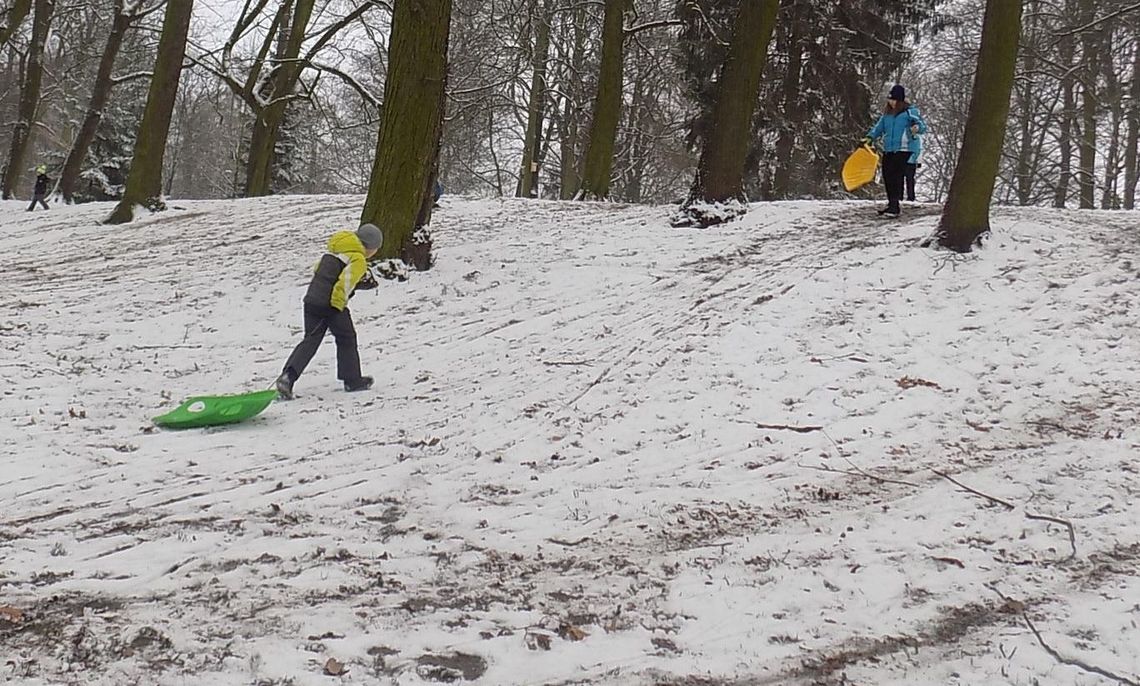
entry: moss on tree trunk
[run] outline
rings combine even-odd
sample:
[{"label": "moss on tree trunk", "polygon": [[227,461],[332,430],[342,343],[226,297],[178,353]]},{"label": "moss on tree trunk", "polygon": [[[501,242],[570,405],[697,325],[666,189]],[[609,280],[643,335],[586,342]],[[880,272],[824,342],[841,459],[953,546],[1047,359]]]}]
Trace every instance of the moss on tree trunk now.
[{"label": "moss on tree trunk", "polygon": [[130,172],[123,197],[106,223],[117,224],[130,222],[133,218],[133,209],[137,204],[153,209],[161,209],[163,159],[178,88],[194,0],[168,0],[152,78],[142,120],[139,127]]},{"label": "moss on tree trunk", "polygon": [[395,3],[389,50],[389,66],[374,164],[361,221],[375,224],[383,230],[385,238],[380,257],[401,258],[420,269],[430,267],[430,238],[416,230],[430,222],[432,202],[431,194],[442,131],[451,4],[450,0],[400,0]]},{"label": "moss on tree trunk", "polygon": [[968,252],[981,235],[989,231],[989,209],[1001,157],[1019,44],[1022,9],[1021,3],[1004,0],[987,0],[980,49],[962,146],[937,232],[939,245],[961,252]]},{"label": "moss on tree trunk", "polygon": [[578,198],[600,200],[608,198],[617,129],[620,117],[623,79],[624,9],[629,0],[605,0],[602,42],[602,50],[597,94],[595,98],[589,140]]}]

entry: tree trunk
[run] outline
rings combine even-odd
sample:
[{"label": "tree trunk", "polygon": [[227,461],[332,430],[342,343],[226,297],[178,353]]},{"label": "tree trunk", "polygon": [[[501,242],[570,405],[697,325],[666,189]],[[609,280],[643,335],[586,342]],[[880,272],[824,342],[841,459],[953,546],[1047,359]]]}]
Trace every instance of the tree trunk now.
[{"label": "tree trunk", "polygon": [[581,73],[585,60],[585,44],[586,38],[584,5],[575,9],[574,24],[574,40],[571,57],[571,70],[565,103],[562,114],[562,127],[560,131],[560,199],[569,200],[575,198],[581,186],[578,157],[580,141],[580,111],[578,106],[581,96],[581,79],[574,76]]},{"label": "tree trunk", "polygon": [[[1080,204],[1081,209],[1094,209],[1096,149],[1096,125],[1097,103],[1096,92],[1099,73],[1099,32],[1087,28],[1082,35],[1082,104],[1081,108],[1082,128],[1079,144],[1079,176],[1078,181]],[[1094,20],[1096,0],[1081,0],[1080,23],[1085,26]]]},{"label": "tree trunk", "polygon": [[286,14],[279,31],[289,39],[280,43],[272,77],[269,81],[271,88],[267,96],[269,103],[254,111],[256,115],[252,130],[247,167],[246,197],[268,196],[272,191],[275,150],[281,127],[285,119],[290,97],[295,89],[303,69],[298,59],[314,6],[314,0],[298,0],[292,14],[292,22]]},{"label": "tree trunk", "polygon": [[984,18],[980,49],[962,147],[937,232],[939,245],[961,252],[968,252],[978,238],[989,230],[989,208],[1002,153],[1004,135],[1016,65],[1023,4],[1006,0],[987,0]]},{"label": "tree trunk", "polygon": [[[1072,133],[1075,114],[1075,85],[1072,73],[1074,52],[1074,40],[1071,35],[1062,35],[1059,42],[1060,66],[1064,71],[1061,80],[1061,87],[1063,94],[1063,110],[1061,114],[1060,128],[1058,142],[1061,157],[1058,180],[1055,190],[1053,206],[1058,209],[1066,207],[1070,183],[1072,174],[1071,170],[1073,147]],[[1072,16],[1075,10],[1075,3],[1071,0],[1067,0],[1065,7],[1065,16]]]},{"label": "tree trunk", "polygon": [[106,105],[113,87],[112,74],[115,61],[134,16],[123,12],[123,0],[116,0],[116,7],[111,29],[102,54],[85,117],[65,162],[60,179],[60,190],[66,203],[72,203],[75,188],[90,146],[94,139]]},{"label": "tree trunk", "polygon": [[16,32],[31,9],[32,5],[32,0],[15,0],[14,4],[9,10],[6,18],[6,22],[0,29],[0,49],[2,49]]},{"label": "tree trunk", "polygon": [[1124,155],[1125,179],[1123,193],[1123,207],[1127,210],[1135,209],[1135,201],[1138,176],[1140,172],[1138,165],[1138,147],[1140,147],[1140,29],[1137,29],[1134,41],[1134,56],[1132,68],[1130,92],[1130,104],[1127,116],[1128,128],[1127,138]]},{"label": "tree trunk", "polygon": [[417,230],[430,221],[432,201],[432,178],[441,140],[447,67],[447,54],[451,8],[451,0],[401,0],[395,3],[390,40],[389,61],[375,160],[361,221],[375,224],[385,232],[385,239],[380,255],[384,257],[401,257],[420,270],[431,266],[430,238]]},{"label": "tree trunk", "polygon": [[1031,204],[1033,181],[1033,143],[1034,137],[1032,127],[1034,112],[1034,100],[1037,89],[1036,68],[1036,49],[1037,2],[1029,2],[1027,8],[1028,25],[1025,31],[1026,43],[1022,51],[1022,79],[1015,89],[1018,104],[1019,132],[1020,139],[1016,167],[1016,188],[1018,205],[1025,206]]},{"label": "tree trunk", "polygon": [[47,37],[54,8],[54,0],[36,0],[33,21],[32,39],[28,50],[25,71],[21,86],[17,120],[14,124],[8,162],[6,167],[2,185],[2,199],[13,199],[19,178],[23,172],[24,159],[32,137],[32,132],[40,99],[43,71],[43,56]]},{"label": "tree trunk", "polygon": [[[751,138],[751,125],[761,78],[766,61],[769,42],[777,19],[779,0],[743,0],[736,18],[732,37],[716,87],[717,95],[687,206],[699,201],[716,203],[743,199],[743,176]],[[717,216],[691,217],[695,223],[705,227],[716,222]]]},{"label": "tree trunk", "polygon": [[178,88],[194,0],[168,0],[146,105],[138,131],[130,171],[123,196],[106,223],[119,224],[133,221],[134,206],[141,205],[153,210],[165,209],[161,198],[163,159]]},{"label": "tree trunk", "polygon": [[785,119],[781,127],[776,146],[776,156],[775,173],[771,180],[771,197],[777,199],[787,197],[792,173],[792,165],[796,136],[800,133],[797,103],[801,97],[800,90],[802,63],[802,49],[800,36],[799,19],[792,4],[787,41],[788,64],[783,82],[783,107]]},{"label": "tree trunk", "polygon": [[544,1],[541,7],[536,7],[532,15],[532,20],[535,26],[535,38],[532,59],[532,79],[528,102],[528,121],[524,142],[523,161],[515,196],[527,198],[537,197],[542,142],[541,139],[546,100],[546,72],[550,41],[551,17]]},{"label": "tree trunk", "polygon": [[1116,33],[1116,25],[1110,24],[1103,29],[1103,40],[1100,46],[1101,64],[1103,68],[1104,87],[1098,91],[1102,96],[1098,99],[1110,108],[1111,112],[1109,135],[1109,146],[1105,161],[1104,180],[1100,205],[1103,210],[1120,209],[1120,196],[1117,189],[1121,164],[1121,128],[1124,122],[1124,90],[1113,63],[1112,54]]},{"label": "tree trunk", "polygon": [[605,0],[601,63],[599,73],[598,89],[595,100],[581,187],[577,199],[605,200],[608,196],[617,130],[620,118],[623,79],[624,9],[629,0]]}]

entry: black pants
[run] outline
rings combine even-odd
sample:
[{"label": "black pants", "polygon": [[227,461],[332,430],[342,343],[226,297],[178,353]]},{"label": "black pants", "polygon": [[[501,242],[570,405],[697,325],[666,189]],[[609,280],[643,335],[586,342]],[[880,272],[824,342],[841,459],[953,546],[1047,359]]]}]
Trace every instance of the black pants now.
[{"label": "black pants", "polygon": [[915,177],[918,165],[913,163],[906,163],[904,178],[905,180],[906,199],[912,202],[916,200],[915,191]]},{"label": "black pants", "polygon": [[882,175],[888,198],[888,212],[895,213],[900,212],[900,202],[903,196],[904,180],[907,164],[910,152],[888,152],[884,154],[882,166]]},{"label": "black pants", "polygon": [[37,202],[46,210],[50,208],[49,207],[44,200],[44,196],[40,195],[36,195],[29,206],[27,211],[32,211],[35,209]]},{"label": "black pants", "polygon": [[304,310],[305,336],[293,351],[285,365],[284,370],[294,380],[299,378],[317,351],[327,331],[331,332],[334,337],[337,349],[337,378],[343,381],[356,381],[360,379],[361,372],[356,333],[350,313],[348,309],[338,310],[330,306],[316,306],[305,303]]}]

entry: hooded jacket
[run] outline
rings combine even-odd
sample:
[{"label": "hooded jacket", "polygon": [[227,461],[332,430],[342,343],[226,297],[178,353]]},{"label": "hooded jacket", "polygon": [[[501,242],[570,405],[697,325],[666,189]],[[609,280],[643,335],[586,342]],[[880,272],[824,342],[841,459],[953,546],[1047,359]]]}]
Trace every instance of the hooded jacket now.
[{"label": "hooded jacket", "polygon": [[886,113],[882,114],[877,122],[866,135],[873,140],[883,138],[882,145],[883,151],[887,153],[900,152],[911,152],[908,147],[909,139],[907,133],[912,125],[917,125],[919,135],[926,134],[927,126],[920,114],[918,108],[912,105],[908,106],[896,114]]},{"label": "hooded jacket", "polygon": [[334,234],[329,238],[327,246],[328,252],[319,259],[314,269],[314,274],[303,302],[308,305],[332,307],[338,310],[344,310],[355,288],[367,271],[364,245],[353,231],[342,231]]}]

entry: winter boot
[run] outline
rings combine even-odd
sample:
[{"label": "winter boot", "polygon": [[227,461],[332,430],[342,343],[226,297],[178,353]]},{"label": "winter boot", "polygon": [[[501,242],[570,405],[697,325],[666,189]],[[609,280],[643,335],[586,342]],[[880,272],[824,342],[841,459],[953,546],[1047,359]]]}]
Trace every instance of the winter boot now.
[{"label": "winter boot", "polygon": [[352,392],[366,390],[370,389],[373,384],[373,378],[370,376],[362,376],[358,379],[354,380],[346,380],[344,384],[345,391]]},{"label": "winter boot", "polygon": [[286,400],[290,400],[294,399],[293,386],[294,380],[291,374],[285,370],[277,379],[275,383],[275,387],[278,393],[279,398]]}]

